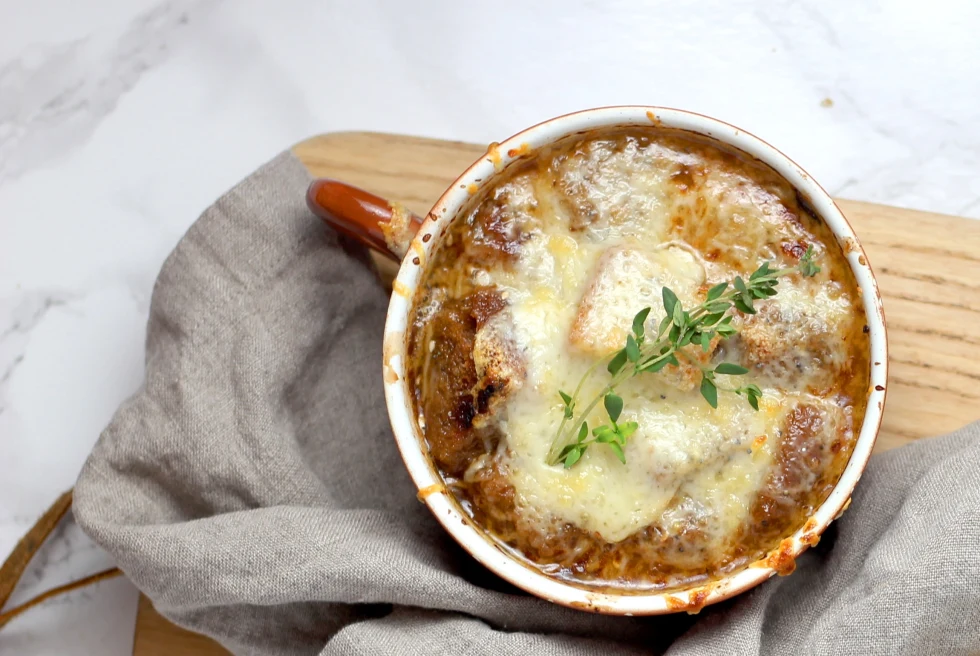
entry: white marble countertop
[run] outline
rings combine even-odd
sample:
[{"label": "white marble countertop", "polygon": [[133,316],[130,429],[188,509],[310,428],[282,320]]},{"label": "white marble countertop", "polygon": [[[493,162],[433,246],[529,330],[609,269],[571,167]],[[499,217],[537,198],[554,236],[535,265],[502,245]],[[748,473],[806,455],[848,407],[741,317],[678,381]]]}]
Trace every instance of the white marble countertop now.
[{"label": "white marble countertop", "polygon": [[[791,155],[836,195],[980,218],[980,6],[974,0],[825,2],[711,0],[699,3],[581,2],[284,2],[0,0],[0,555],[5,555],[56,495],[71,486],[88,451],[117,406],[141,384],[144,328],[152,283],[165,256],[203,208],[256,166],[307,135],[333,130],[377,130],[489,143],[547,117],[590,106],[631,103],[675,106],[714,115],[757,133]],[[0,635],[1,654],[125,654],[130,652],[137,591],[119,579],[52,601],[11,623]],[[49,587],[112,564],[70,521],[38,558],[12,601],[18,603]]]}]

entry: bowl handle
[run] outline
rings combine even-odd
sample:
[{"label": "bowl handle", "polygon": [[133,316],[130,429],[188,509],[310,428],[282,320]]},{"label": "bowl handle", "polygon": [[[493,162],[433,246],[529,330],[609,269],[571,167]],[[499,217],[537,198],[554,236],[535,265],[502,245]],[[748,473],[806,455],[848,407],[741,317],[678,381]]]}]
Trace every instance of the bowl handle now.
[{"label": "bowl handle", "polygon": [[312,212],[334,229],[387,256],[396,262],[400,262],[407,250],[412,239],[422,224],[422,219],[396,202],[390,202],[364,190],[333,179],[321,178],[311,182],[307,192],[307,203]]}]

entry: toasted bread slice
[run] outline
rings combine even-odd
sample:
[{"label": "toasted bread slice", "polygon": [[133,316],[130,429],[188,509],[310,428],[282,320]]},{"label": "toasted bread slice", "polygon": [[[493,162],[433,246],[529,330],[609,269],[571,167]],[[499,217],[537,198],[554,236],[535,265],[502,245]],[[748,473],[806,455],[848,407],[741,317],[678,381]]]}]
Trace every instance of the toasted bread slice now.
[{"label": "toasted bread slice", "polygon": [[704,269],[698,259],[682,247],[674,246],[648,250],[625,246],[616,246],[605,252],[599,259],[596,270],[581,300],[569,337],[570,343],[580,351],[599,356],[622,348],[633,319],[637,312],[648,306],[652,309],[647,321],[647,328],[655,330],[664,315],[662,296],[663,287],[668,286],[686,307],[691,307],[700,301],[698,296],[705,279]]},{"label": "toasted bread slice", "polygon": [[[580,302],[569,337],[570,344],[579,351],[597,357],[609,354],[623,347],[634,317],[644,307],[652,307],[645,326],[648,333],[655,333],[665,313],[661,293],[665,286],[671,289],[685,307],[692,307],[701,301],[706,274],[701,262],[685,248],[674,244],[653,249],[619,246],[611,248],[600,257],[596,270]],[[679,367],[668,367],[664,372],[673,385],[684,390],[691,389],[699,380],[699,369],[683,359]],[[685,353],[698,360],[707,362],[718,340],[706,354],[698,347],[685,348]]]},{"label": "toasted bread slice", "polygon": [[473,424],[478,428],[484,427],[493,421],[499,409],[514,392],[522,386],[526,375],[525,359],[515,341],[513,334],[513,320],[509,311],[505,309],[495,314],[480,327],[474,338],[473,359],[479,381],[473,390],[476,410]]}]

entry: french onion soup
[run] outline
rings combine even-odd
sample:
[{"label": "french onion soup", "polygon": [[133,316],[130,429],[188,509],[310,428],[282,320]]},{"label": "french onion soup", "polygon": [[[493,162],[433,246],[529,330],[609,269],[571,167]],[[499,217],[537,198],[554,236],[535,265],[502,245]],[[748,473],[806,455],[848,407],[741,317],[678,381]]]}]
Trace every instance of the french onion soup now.
[{"label": "french onion soup", "polygon": [[782,539],[800,528],[828,496],[847,463],[863,419],[869,378],[869,341],[861,297],[839,244],[789,183],[769,167],[744,154],[700,136],[651,126],[587,133],[524,157],[479,191],[449,227],[424,274],[409,320],[408,377],[419,427],[446,485],[467,515],[502,547],[547,575],[584,587],[642,592],[676,589],[717,579],[767,557]]}]

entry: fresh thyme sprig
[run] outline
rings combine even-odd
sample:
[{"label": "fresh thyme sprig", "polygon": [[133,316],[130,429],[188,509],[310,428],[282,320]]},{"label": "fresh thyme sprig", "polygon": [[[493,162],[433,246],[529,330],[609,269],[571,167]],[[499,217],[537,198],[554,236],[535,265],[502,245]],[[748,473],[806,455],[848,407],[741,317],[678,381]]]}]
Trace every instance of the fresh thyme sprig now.
[{"label": "fresh thyme sprig", "polygon": [[[572,394],[559,390],[564,414],[548,454],[548,464],[563,463],[565,468],[573,467],[592,444],[607,444],[621,462],[626,463],[624,448],[627,438],[639,428],[636,422],[617,423],[623,410],[624,401],[614,390],[627,379],[644,372],[656,373],[669,365],[679,365],[678,353],[701,370],[700,393],[713,409],[718,407],[718,389],[744,396],[753,409],[758,410],[762,392],[754,383],[735,388],[719,387],[716,375],[737,376],[747,374],[749,370],[735,363],[723,362],[713,368],[704,366],[680,349],[691,344],[699,345],[706,354],[714,337],[725,340],[738,332],[732,324],[734,309],[747,314],[756,314],[755,301],[774,297],[779,277],[795,273],[811,278],[821,270],[813,261],[813,250],[811,245],[794,268],[772,269],[766,261],[744,281],[741,277],[714,286],[708,291],[705,302],[687,312],[673,291],[664,286],[662,294],[665,316],[659,325],[656,336],[646,335],[645,324],[651,310],[649,306],[637,312],[623,348],[601,359],[586,371]],[[608,358],[607,369],[612,378],[579,413],[579,396],[585,383]],[[587,418],[601,400],[610,422],[589,430]]]}]

